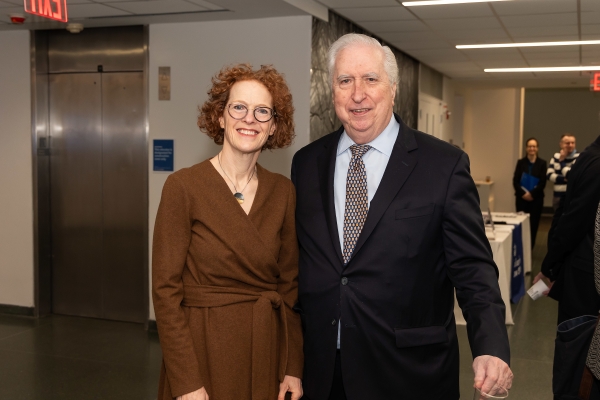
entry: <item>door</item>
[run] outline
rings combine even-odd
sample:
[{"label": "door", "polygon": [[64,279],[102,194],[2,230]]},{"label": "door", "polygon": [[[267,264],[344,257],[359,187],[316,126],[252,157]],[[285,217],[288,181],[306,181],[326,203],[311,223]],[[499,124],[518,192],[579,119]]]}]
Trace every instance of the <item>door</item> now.
[{"label": "door", "polygon": [[72,73],[50,74],[49,85],[50,129],[50,191],[52,235],[52,309],[53,313],[139,322],[146,320],[144,259],[145,237],[145,151],[143,81],[143,72],[112,72],[108,73]]}]

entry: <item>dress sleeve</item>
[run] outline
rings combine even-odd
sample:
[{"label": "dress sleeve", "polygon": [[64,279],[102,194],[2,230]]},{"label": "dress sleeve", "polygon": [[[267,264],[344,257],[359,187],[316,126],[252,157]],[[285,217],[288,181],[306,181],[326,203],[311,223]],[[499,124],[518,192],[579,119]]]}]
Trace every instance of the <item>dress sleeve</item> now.
[{"label": "dress sleeve", "polygon": [[199,389],[203,386],[186,315],[181,305],[183,298],[183,289],[182,274],[185,267],[191,236],[190,204],[185,188],[176,176],[171,175],[165,182],[154,228],[152,259],[152,294],[163,357],[172,397],[176,397]]},{"label": "dress sleeve", "polygon": [[301,322],[300,317],[292,308],[297,301],[298,297],[298,245],[295,224],[295,213],[296,199],[295,190],[293,184],[289,181],[289,192],[286,211],[281,232],[281,246],[279,254],[278,263],[280,270],[277,291],[282,298],[285,304],[288,329],[288,360],[285,374],[296,377],[302,378],[304,360],[303,351],[303,342]]}]

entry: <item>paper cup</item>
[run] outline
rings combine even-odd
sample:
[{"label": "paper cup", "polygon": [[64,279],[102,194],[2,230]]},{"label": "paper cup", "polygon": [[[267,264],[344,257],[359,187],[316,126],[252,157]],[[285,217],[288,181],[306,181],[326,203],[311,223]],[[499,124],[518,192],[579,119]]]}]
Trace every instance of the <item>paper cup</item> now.
[{"label": "paper cup", "polygon": [[538,299],[543,296],[543,292],[547,291],[549,289],[542,279],[540,279],[537,283],[532,286],[527,292],[527,293],[534,301]]}]

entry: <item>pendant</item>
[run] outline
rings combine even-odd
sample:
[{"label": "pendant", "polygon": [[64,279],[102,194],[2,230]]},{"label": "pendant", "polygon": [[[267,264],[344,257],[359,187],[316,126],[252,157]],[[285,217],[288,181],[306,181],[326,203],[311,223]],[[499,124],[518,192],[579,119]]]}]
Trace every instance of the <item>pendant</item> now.
[{"label": "pendant", "polygon": [[244,202],[244,197],[242,193],[236,192],[234,195],[239,204],[243,204]]}]

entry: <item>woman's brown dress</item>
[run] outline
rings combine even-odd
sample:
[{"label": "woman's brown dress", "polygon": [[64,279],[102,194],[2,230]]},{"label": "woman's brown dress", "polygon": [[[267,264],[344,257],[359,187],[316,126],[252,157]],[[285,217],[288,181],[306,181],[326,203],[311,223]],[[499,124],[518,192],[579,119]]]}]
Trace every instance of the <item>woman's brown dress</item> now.
[{"label": "woman's brown dress", "polygon": [[209,160],[189,168],[183,169],[169,176],[164,186],[154,229],[152,272],[153,300],[163,356],[158,399],[170,399],[205,387],[211,400],[275,400],[284,374],[301,378],[303,363],[301,324],[298,315],[291,309],[297,299],[297,265],[298,253],[294,219],[295,207],[295,190],[290,180],[278,174],[272,173],[257,165],[258,187],[250,213],[246,214],[233,196],[228,186]]}]

